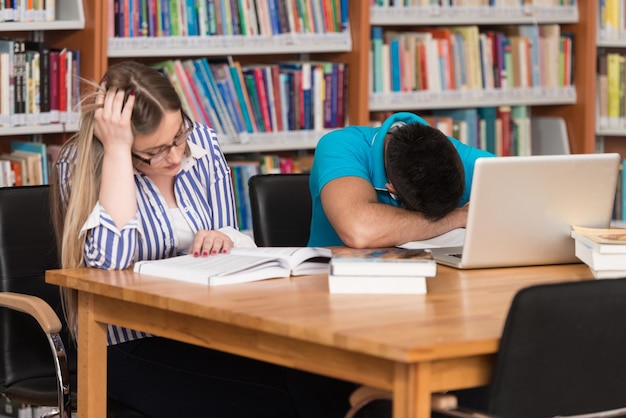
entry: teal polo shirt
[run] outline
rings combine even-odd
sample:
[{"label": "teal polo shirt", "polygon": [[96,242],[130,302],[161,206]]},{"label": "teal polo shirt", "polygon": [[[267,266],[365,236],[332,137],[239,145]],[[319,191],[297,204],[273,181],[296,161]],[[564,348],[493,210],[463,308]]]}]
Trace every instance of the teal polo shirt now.
[{"label": "teal polo shirt", "polygon": [[[321,190],[329,182],[340,177],[355,176],[367,180],[377,192],[378,202],[398,206],[399,202],[393,199],[385,187],[388,182],[384,165],[384,139],[388,131],[395,125],[415,123],[428,124],[425,120],[412,113],[402,112],[394,114],[384,121],[381,127],[351,126],[328,133],[321,138],[317,145],[310,177],[310,187],[312,199],[312,220],[308,246],[339,246],[344,245],[327,218],[323,210],[320,197]],[[467,204],[469,198],[475,160],[481,157],[492,157],[491,153],[468,146],[453,138],[449,138],[459,154],[465,170],[465,189],[459,205]]]}]

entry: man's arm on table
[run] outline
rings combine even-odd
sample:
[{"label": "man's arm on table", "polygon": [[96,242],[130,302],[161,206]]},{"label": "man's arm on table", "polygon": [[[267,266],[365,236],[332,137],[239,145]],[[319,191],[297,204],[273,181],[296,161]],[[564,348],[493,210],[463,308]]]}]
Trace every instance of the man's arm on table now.
[{"label": "man's arm on table", "polygon": [[341,239],[347,246],[357,248],[375,248],[395,246],[411,241],[428,239],[442,234],[456,228],[465,227],[467,219],[467,206],[459,208],[440,220],[432,222],[426,219],[418,212],[383,204],[377,202],[376,192],[369,182],[359,177],[343,177],[332,180],[324,186],[321,192],[321,201],[326,215]]}]

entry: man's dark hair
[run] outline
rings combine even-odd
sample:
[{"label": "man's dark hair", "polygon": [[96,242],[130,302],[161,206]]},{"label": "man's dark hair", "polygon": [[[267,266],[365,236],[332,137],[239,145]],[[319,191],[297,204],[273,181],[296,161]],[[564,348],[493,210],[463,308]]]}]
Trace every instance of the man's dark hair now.
[{"label": "man's dark hair", "polygon": [[465,181],[464,169],[458,153],[450,140],[439,130],[433,127],[419,123],[402,125],[390,133],[385,152],[385,166],[389,181],[395,189],[399,198],[408,209],[421,212],[428,220],[439,220],[456,208],[464,191]]}]

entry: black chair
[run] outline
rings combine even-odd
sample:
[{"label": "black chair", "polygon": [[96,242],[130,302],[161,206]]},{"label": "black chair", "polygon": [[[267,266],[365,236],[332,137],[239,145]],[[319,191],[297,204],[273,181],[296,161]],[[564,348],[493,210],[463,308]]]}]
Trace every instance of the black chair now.
[{"label": "black chair", "polygon": [[309,187],[309,174],[265,174],[252,176],[248,181],[254,238],[257,246],[307,246],[310,230],[312,200]]},{"label": "black chair", "polygon": [[[602,418],[626,416],[626,307],[626,278],[607,280],[595,280],[531,286],[518,292],[514,298],[505,324],[489,392],[487,410],[479,417],[530,418],[561,417],[578,418]],[[390,393],[365,391],[353,398],[354,414],[359,407],[372,400],[390,398]],[[453,407],[433,407],[437,413],[454,417],[477,417],[476,412]]]},{"label": "black chair", "polygon": [[[69,417],[76,404],[76,350],[65,325],[58,287],[45,283],[45,270],[59,267],[54,235],[50,219],[48,186],[26,186],[0,189],[0,394],[16,401],[37,406],[57,406],[61,418]],[[125,406],[110,400],[108,417],[144,417]]]},{"label": "black chair", "polygon": [[519,291],[513,301],[504,328],[493,376],[488,410],[490,414],[515,418],[525,418],[598,413],[602,411],[613,410],[620,415],[610,416],[626,416],[626,329],[626,279],[595,280],[533,286]]}]

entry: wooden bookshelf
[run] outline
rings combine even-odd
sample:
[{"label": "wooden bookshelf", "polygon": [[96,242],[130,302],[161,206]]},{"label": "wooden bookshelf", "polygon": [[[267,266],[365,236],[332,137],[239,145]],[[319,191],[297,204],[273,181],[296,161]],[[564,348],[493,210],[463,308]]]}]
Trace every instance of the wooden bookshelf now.
[{"label": "wooden bookshelf", "polygon": [[[86,28],[85,14],[82,0],[56,0],[56,16],[54,21],[16,21],[0,22],[1,37],[35,40],[45,40],[53,47],[61,48],[72,46],[64,40],[69,36],[79,36],[85,32]],[[59,143],[66,139],[68,134],[77,130],[78,126],[74,124],[57,123],[44,125],[4,126],[0,127],[0,137],[23,138],[35,136],[49,142]],[[0,141],[0,149],[6,152],[8,141]],[[85,45],[81,43],[80,48]]]},{"label": "wooden bookshelf", "polygon": [[[532,114],[540,116],[560,116],[566,120],[571,150],[575,153],[595,153],[596,28],[597,8],[596,2],[578,1],[575,9],[570,9],[558,18],[563,30],[574,34],[574,80],[576,100],[573,104],[568,101],[541,105],[533,107]],[[388,23],[383,18],[372,14],[368,7],[360,0],[349,0],[349,14],[351,37],[351,48],[347,50],[333,46],[324,51],[317,46],[308,51],[304,49],[299,51],[316,58],[347,62],[349,67],[348,108],[347,108],[349,124],[365,125],[369,123],[370,107],[368,91],[369,69],[368,56],[370,48],[370,33],[371,23],[381,24]],[[116,48],[110,49],[111,44],[108,38],[108,0],[84,0],[84,29],[56,31],[46,38],[53,42],[82,50],[81,74],[86,78],[97,80],[101,78],[108,64],[117,60],[132,57],[133,49]],[[213,53],[209,47],[183,52],[192,56],[223,54],[223,50]],[[526,23],[531,17],[521,15],[510,21],[500,17],[498,22],[504,24]],[[286,56],[294,53],[293,49],[271,49],[271,54]],[[146,51],[136,50],[138,59],[149,60],[154,58],[154,53],[148,53],[152,57],[146,57]],[[552,15],[540,16],[540,22],[550,22],[558,19]],[[79,0],[63,0],[58,7],[64,8],[66,2]],[[253,51],[242,49],[239,53],[245,55]],[[441,20],[442,25],[456,22]],[[425,24],[417,20],[416,24]],[[410,15],[405,19],[412,19]]]},{"label": "wooden bookshelf", "polygon": [[[523,105],[532,106],[532,116],[557,116],[565,118],[570,142],[570,148],[573,153],[588,153],[595,152],[595,35],[596,7],[594,2],[577,1],[577,6],[558,6],[546,8],[533,8],[531,4],[515,8],[486,7],[470,8],[386,7],[372,7],[370,18],[370,24],[386,28],[425,26],[460,26],[477,25],[481,27],[493,25],[502,26],[526,24],[542,24],[555,23],[560,25],[562,32],[574,33],[574,87],[562,89],[555,94],[544,90],[538,95],[532,92],[521,90],[517,92],[507,91],[475,93],[470,97],[458,91],[449,91],[435,95],[421,92],[382,94],[376,94],[370,102],[370,111],[411,111],[508,105]],[[370,47],[369,33],[363,40]]]},{"label": "wooden bookshelf", "polygon": [[[626,127],[622,126],[618,127],[609,127],[603,126],[597,121],[597,127],[596,133],[597,143],[597,150],[604,152],[618,152],[626,159]],[[598,18],[599,26],[597,30],[597,60],[604,53],[615,52],[626,53],[626,32],[625,28],[615,28],[618,30],[614,33],[609,33],[603,30]]]},{"label": "wooden bookshelf", "polygon": [[533,116],[547,116],[562,117],[566,123],[572,153],[593,153],[597,150],[595,145],[596,89],[596,37],[597,3],[591,1],[577,0],[579,22],[563,24],[562,30],[574,34],[574,83],[577,98],[576,103],[568,105],[542,106],[533,108]]}]

